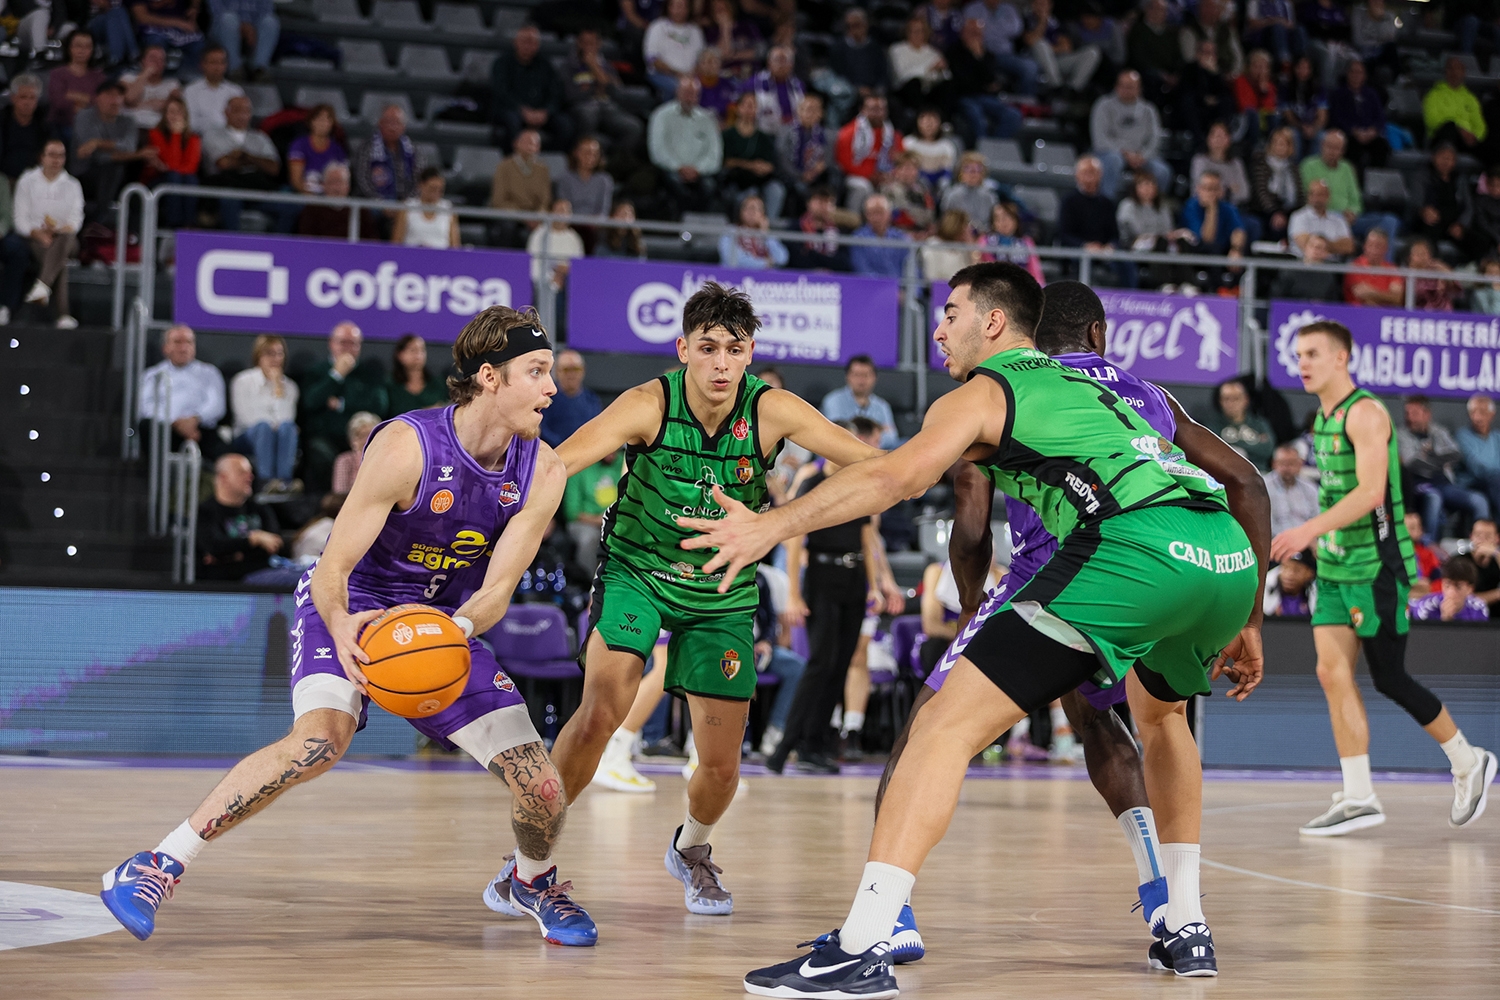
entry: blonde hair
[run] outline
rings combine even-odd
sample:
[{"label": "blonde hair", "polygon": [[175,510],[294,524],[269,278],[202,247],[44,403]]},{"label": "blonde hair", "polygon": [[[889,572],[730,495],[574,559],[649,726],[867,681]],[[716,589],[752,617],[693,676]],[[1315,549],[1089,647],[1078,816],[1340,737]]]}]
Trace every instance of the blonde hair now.
[{"label": "blonde hair", "polygon": [[938,237],[945,242],[964,242],[970,228],[970,220],[968,215],[964,210],[950,209],[942,214],[937,230]]},{"label": "blonde hair", "polygon": [[285,360],[286,344],[282,336],[267,334],[256,336],[252,348],[252,365],[258,366],[263,355],[274,347],[280,346]]},{"label": "blonde hair", "polygon": [[[542,327],[534,306],[521,311],[505,306],[492,306],[479,313],[463,328],[453,346],[454,366],[461,372],[466,362],[505,348],[510,330],[520,327]],[[478,397],[481,391],[476,378],[477,373],[465,377],[456,373],[448,377],[447,382],[451,401],[461,407]],[[508,371],[510,362],[506,361],[497,369],[502,382],[509,384]]]}]

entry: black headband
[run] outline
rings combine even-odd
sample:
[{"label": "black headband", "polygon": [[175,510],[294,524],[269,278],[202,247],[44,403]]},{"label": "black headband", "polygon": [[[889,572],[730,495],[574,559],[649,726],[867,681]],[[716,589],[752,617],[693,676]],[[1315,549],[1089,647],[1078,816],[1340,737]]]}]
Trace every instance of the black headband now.
[{"label": "black headband", "polygon": [[553,350],[553,346],[544,331],[539,326],[530,325],[511,328],[508,332],[505,347],[454,364],[460,378],[467,378],[476,374],[485,363],[496,367],[516,357],[540,350]]}]

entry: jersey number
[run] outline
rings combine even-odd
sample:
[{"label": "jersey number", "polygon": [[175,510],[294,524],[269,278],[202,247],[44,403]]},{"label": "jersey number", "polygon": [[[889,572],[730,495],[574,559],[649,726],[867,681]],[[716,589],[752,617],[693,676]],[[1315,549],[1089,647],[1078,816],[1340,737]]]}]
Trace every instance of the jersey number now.
[{"label": "jersey number", "polygon": [[423,598],[429,600],[433,598],[447,578],[447,574],[440,573],[432,576],[428,585],[423,592]]}]

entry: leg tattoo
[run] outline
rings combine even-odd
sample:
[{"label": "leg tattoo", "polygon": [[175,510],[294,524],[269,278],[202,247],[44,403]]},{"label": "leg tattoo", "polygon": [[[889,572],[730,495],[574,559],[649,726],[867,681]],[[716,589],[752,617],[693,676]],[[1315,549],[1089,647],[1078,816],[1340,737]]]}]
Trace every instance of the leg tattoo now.
[{"label": "leg tattoo", "polygon": [[517,838],[517,846],[526,857],[539,860],[549,857],[561,831],[566,813],[566,798],[560,778],[540,742],[533,742],[503,752],[489,763],[489,770],[503,780],[514,796],[512,826]]},{"label": "leg tattoo", "polygon": [[331,740],[314,737],[306,739],[300,752],[295,752],[292,759],[280,775],[265,783],[247,797],[239,791],[226,801],[221,814],[209,820],[198,832],[206,842],[226,832],[229,827],[253,814],[294,784],[311,777],[337,762],[342,752]]}]

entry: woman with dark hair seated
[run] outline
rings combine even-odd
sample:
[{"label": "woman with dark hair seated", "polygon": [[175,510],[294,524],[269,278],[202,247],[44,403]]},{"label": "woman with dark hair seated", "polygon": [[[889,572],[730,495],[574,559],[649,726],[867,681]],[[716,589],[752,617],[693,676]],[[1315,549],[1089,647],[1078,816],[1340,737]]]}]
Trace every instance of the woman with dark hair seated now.
[{"label": "woman with dark hair seated", "polygon": [[392,417],[414,410],[446,405],[449,397],[445,379],[435,376],[426,368],[427,352],[425,340],[415,333],[406,333],[396,343],[392,359],[392,375],[387,389],[389,402],[387,416]]}]

